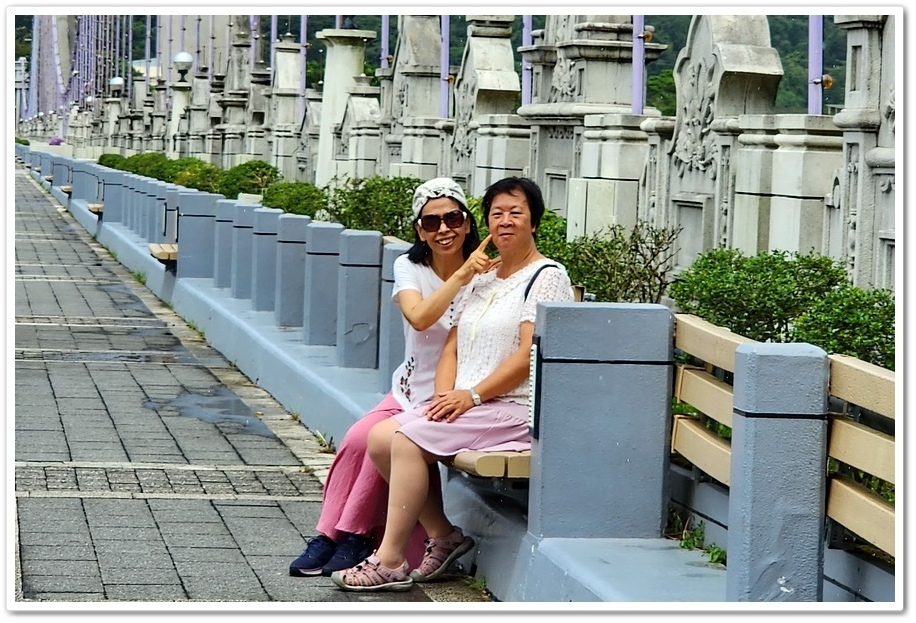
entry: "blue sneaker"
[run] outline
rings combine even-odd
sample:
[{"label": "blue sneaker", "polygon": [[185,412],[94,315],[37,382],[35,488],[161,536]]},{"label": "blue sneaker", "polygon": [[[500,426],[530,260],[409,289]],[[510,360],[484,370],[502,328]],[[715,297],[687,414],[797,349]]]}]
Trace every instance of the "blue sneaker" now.
[{"label": "blue sneaker", "polygon": [[337,548],[337,544],[329,538],[321,534],[309,540],[305,549],[301,555],[290,564],[289,571],[289,575],[298,577],[315,576],[321,575],[323,566],[328,563],[334,555]]},{"label": "blue sneaker", "polygon": [[372,554],[374,550],[374,543],[372,539],[366,536],[352,533],[346,533],[346,535],[341,541],[331,559],[326,563],[321,571],[323,576],[330,576],[333,572],[351,568],[360,563]]}]

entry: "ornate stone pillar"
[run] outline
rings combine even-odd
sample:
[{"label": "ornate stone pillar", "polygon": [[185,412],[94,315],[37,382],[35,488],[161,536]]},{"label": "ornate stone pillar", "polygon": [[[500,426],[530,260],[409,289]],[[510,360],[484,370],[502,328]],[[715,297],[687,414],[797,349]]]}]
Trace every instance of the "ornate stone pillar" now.
[{"label": "ornate stone pillar", "polygon": [[391,86],[390,121],[389,134],[384,138],[385,144],[392,152],[388,156],[388,177],[411,176],[426,179],[437,176],[439,168],[439,132],[435,126],[440,120],[441,81],[440,68],[441,34],[439,15],[401,15],[398,24],[398,38],[394,57]]},{"label": "ornate stone pillar", "polygon": [[510,175],[520,175],[528,166],[530,130],[526,121],[514,113],[521,89],[519,77],[515,69],[515,58],[510,39],[513,15],[468,15],[468,37],[459,72],[455,82],[454,121],[448,142],[450,149],[449,175],[460,182],[472,195],[481,196],[492,182]]},{"label": "ornate stone pillar", "polygon": [[832,254],[849,262],[851,280],[859,287],[894,287],[895,225],[895,15],[841,15],[834,17],[835,24],[847,31],[847,76],[844,108],[833,118],[835,125],[843,130],[843,166],[836,176],[826,219],[825,243]]},{"label": "ornate stone pillar", "polygon": [[326,29],[317,33],[317,38],[326,45],[324,81],[322,97],[322,113],[320,123],[318,154],[316,165],[315,184],[320,187],[329,183],[337,174],[337,166],[335,161],[334,136],[335,127],[340,124],[346,109],[346,101],[349,96],[348,89],[356,84],[355,77],[363,73],[366,41],[376,37],[375,32],[363,30]]},{"label": "ornate stone pillar", "polygon": [[[532,103],[521,107],[517,112],[532,125],[531,163],[529,176],[541,186],[548,206],[563,216],[571,216],[576,223],[573,230],[584,233],[587,222],[601,223],[617,219],[616,213],[637,196],[639,176],[625,169],[632,161],[644,161],[646,150],[645,140],[638,128],[643,118],[631,118],[633,25],[630,15],[549,15],[543,32],[532,32],[534,45],[519,48],[525,61],[532,63]],[[590,156],[619,151],[613,158],[605,157],[600,171],[586,161]],[[656,59],[665,46],[646,44],[646,63]],[[611,212],[612,217],[589,217],[586,213],[586,200],[591,211]],[[607,182],[624,193],[619,197],[607,196]],[[590,118],[588,138],[584,136],[586,115],[599,115]],[[634,203],[624,220],[635,221]],[[646,109],[645,116],[659,116],[658,110]],[[569,181],[574,178],[579,179],[572,188]],[[614,147],[615,137],[623,139]]]},{"label": "ornate stone pillar", "polygon": [[274,85],[271,94],[271,123],[270,152],[272,156],[271,164],[277,168],[286,180],[298,180],[298,167],[294,155],[299,144],[299,130],[302,122],[298,111],[301,88],[301,79],[299,63],[299,55],[301,46],[290,33],[286,33],[275,47]]}]

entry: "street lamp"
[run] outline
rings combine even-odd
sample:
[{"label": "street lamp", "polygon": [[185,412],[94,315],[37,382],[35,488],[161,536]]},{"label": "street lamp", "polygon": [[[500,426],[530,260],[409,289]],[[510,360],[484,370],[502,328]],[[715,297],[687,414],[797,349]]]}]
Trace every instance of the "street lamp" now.
[{"label": "street lamp", "polygon": [[125,81],[122,77],[118,76],[113,76],[109,81],[109,86],[111,90],[113,97],[120,97],[121,92],[124,86]]},{"label": "street lamp", "polygon": [[187,73],[190,69],[193,63],[193,58],[191,54],[185,51],[178,51],[173,58],[174,65],[179,74],[179,82],[185,82]]}]

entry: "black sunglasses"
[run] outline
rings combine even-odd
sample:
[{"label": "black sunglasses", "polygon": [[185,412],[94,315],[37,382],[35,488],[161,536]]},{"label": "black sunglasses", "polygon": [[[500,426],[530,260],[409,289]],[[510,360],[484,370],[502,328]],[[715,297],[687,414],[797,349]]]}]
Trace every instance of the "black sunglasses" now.
[{"label": "black sunglasses", "polygon": [[439,230],[442,222],[444,221],[446,226],[451,229],[455,229],[461,226],[465,220],[465,213],[459,209],[448,212],[441,216],[434,214],[424,215],[417,220],[426,232],[433,233]]}]

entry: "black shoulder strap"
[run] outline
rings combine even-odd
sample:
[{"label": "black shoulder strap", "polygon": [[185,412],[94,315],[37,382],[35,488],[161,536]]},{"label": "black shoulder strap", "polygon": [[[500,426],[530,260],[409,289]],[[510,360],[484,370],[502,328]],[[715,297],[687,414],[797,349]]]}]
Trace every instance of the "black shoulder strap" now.
[{"label": "black shoulder strap", "polygon": [[541,271],[547,268],[553,267],[559,269],[559,266],[555,264],[544,264],[536,270],[526,287],[524,294],[524,300],[527,300],[528,295],[534,283]]}]

